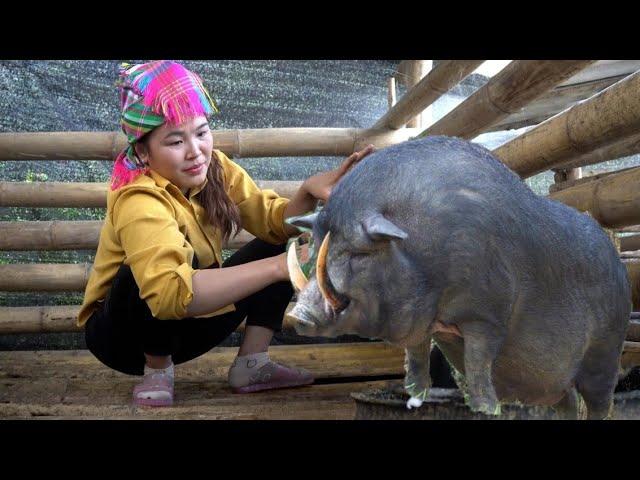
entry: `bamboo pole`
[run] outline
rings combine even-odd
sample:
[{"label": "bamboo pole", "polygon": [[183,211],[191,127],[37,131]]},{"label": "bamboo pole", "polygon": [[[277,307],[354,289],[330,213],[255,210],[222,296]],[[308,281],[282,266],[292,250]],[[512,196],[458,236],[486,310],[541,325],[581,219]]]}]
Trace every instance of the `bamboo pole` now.
[{"label": "bamboo pole", "polygon": [[612,171],[603,172],[598,174],[592,175],[585,177],[576,178],[571,180],[561,181],[561,182],[552,184],[549,188],[549,193],[552,193],[579,185],[596,181],[602,178],[636,168],[637,167],[629,167],[623,169]]},{"label": "bamboo pole", "polygon": [[593,60],[520,60],[513,61],[493,77],[488,82],[449,113],[419,135],[421,137],[431,135],[444,135],[472,139],[499,121],[514,113],[558,84],[593,63]]},{"label": "bamboo pole", "polygon": [[[53,182],[0,182],[0,207],[12,206],[19,207],[100,207],[105,208],[108,188],[108,184],[95,182],[91,183]],[[256,183],[260,189],[270,189],[276,191],[281,197],[292,198],[303,182],[298,181],[277,181],[257,180]]]},{"label": "bamboo pole", "polygon": [[[16,251],[67,250],[93,250],[97,248],[103,221],[22,221],[20,222],[0,222],[0,250]],[[237,249],[256,238],[245,230],[241,230],[239,234],[223,246],[229,249]]]},{"label": "bamboo pole", "polygon": [[[500,131],[516,129],[538,124],[570,107],[576,103],[587,99],[624,78],[631,72],[613,77],[598,79],[584,83],[559,85],[541,96],[516,113],[510,115],[489,127],[484,132]],[[586,68],[583,72],[587,71],[591,68]]]},{"label": "bamboo pole", "polygon": [[[418,60],[412,60],[407,63],[407,76],[406,81],[407,91],[413,89],[428,72],[431,68],[432,61]],[[420,129],[422,126],[422,110],[415,114],[406,124],[407,128],[416,128]]]},{"label": "bamboo pole", "polygon": [[637,93],[640,89],[640,71],[620,81],[591,98],[568,109],[494,150],[493,153],[509,167],[521,176],[525,178],[565,163],[576,155],[592,151],[609,143],[626,137],[640,130],[640,98]]},{"label": "bamboo pole", "polygon": [[[269,128],[265,129],[212,130],[214,147],[233,157],[331,156],[347,156],[370,143],[380,148],[402,142],[416,135],[418,131],[411,129],[396,130],[343,128]],[[0,161],[11,160],[111,160],[126,146],[126,137],[120,132],[56,132],[0,133]]]},{"label": "bamboo pole", "polygon": [[76,264],[61,264],[42,263],[38,264],[8,264],[0,265],[0,291],[83,291],[87,284],[92,267],[90,263]]},{"label": "bamboo pole", "polygon": [[600,163],[620,158],[634,155],[640,153],[640,133],[634,133],[624,138],[605,145],[590,152],[573,157],[571,160],[559,166],[559,168],[573,168],[586,166]]},{"label": "bamboo pole", "polygon": [[410,90],[405,93],[395,106],[374,124],[373,129],[401,129],[412,118],[424,110],[436,100],[464,79],[485,61],[475,60],[446,60],[437,65]]},{"label": "bamboo pole", "polygon": [[549,198],[559,201],[584,212],[588,212],[605,228],[616,228],[640,223],[640,186],[640,167],[605,177],[595,181],[582,184],[552,193]]},{"label": "bamboo pole", "polygon": [[[50,333],[66,333],[83,331],[85,327],[78,327],[76,323],[80,309],[80,305],[71,305],[67,306],[12,307],[0,307],[0,334]],[[283,330],[294,331],[294,324],[286,315],[293,307],[295,303],[290,303],[286,310],[283,320]],[[240,332],[244,331],[245,323],[243,321],[236,331]]]}]

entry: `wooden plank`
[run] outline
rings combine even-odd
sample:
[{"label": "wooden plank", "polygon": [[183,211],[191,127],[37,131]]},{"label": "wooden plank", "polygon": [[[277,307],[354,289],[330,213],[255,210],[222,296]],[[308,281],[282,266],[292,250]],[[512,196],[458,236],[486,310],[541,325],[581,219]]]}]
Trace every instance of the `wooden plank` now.
[{"label": "wooden plank", "polygon": [[[381,342],[362,342],[357,343],[291,345],[280,345],[269,347],[270,357],[275,361],[308,369],[318,378],[325,379],[351,377],[376,377],[390,375],[401,375],[404,371],[404,356],[403,349]],[[100,363],[88,350],[75,350],[73,351],[14,351],[0,352],[0,379],[15,378],[31,379],[46,378],[59,379],[81,377],[86,380],[91,379],[105,379],[130,378],[129,376],[113,370]],[[193,381],[204,381],[216,376],[226,379],[227,371],[237,353],[237,347],[216,347],[209,352],[183,365],[176,366],[176,375],[183,379]]]},{"label": "wooden plank", "polygon": [[[22,390],[21,394],[30,396],[34,401],[26,402],[19,396],[13,397],[16,401],[0,401],[0,419],[149,419],[160,420],[164,419],[249,420],[352,420],[355,415],[355,405],[351,393],[377,388],[392,388],[398,381],[373,381],[335,384],[317,385],[244,395],[233,395],[222,379],[212,379],[207,382],[196,382],[176,380],[174,405],[169,408],[136,408],[131,403],[131,393],[136,380],[132,379],[127,381],[111,382],[72,380],[66,381],[62,387],[55,387],[53,381],[43,380],[28,387],[18,386],[18,381],[9,386],[0,379],[0,391],[4,392],[11,389]],[[65,391],[56,396],[52,394],[45,397],[40,395],[51,388]]]}]

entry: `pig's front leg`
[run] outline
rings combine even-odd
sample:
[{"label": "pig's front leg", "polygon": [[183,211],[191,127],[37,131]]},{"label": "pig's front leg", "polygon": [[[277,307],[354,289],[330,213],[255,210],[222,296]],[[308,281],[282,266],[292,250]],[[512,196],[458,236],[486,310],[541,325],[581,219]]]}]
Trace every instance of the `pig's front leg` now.
[{"label": "pig's front leg", "polygon": [[485,322],[477,321],[464,324],[462,330],[464,338],[464,358],[465,378],[467,389],[465,393],[465,400],[472,411],[479,412],[489,415],[500,415],[501,411],[500,406],[492,381],[492,373],[494,361],[504,339],[495,327]]},{"label": "pig's front leg", "polygon": [[405,390],[411,397],[407,402],[407,408],[420,407],[428,394],[431,384],[431,380],[429,371],[431,344],[431,337],[428,337],[425,341],[415,346],[405,348]]}]

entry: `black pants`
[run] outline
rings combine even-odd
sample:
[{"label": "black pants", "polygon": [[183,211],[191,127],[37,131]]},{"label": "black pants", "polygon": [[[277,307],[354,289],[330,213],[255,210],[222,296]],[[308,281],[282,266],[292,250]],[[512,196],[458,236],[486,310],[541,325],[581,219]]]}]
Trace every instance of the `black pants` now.
[{"label": "black pants", "polygon": [[[108,295],[102,305],[90,318],[85,327],[85,336],[88,349],[106,366],[126,374],[143,375],[146,353],[152,355],[171,355],[175,365],[195,358],[207,352],[234,332],[246,317],[248,326],[261,326],[277,331],[281,329],[284,312],[294,292],[288,281],[275,283],[235,303],[236,311],[204,319],[190,318],[171,320],[160,320],[153,317],[147,304],[139,296],[139,289],[128,266],[122,265],[115,277]],[[272,245],[255,238],[224,262],[223,267],[234,266],[277,255],[285,251],[285,245]]]}]

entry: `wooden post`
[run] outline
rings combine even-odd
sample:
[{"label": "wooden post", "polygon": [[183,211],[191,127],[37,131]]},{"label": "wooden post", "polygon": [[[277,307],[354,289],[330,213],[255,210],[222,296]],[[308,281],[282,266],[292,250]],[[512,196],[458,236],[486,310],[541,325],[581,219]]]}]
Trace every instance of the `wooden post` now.
[{"label": "wooden post", "polygon": [[405,93],[398,101],[394,107],[375,123],[372,129],[401,129],[412,118],[424,110],[436,100],[460,82],[475,70],[484,61],[472,60],[445,60],[436,66],[410,90]]},{"label": "wooden post", "polygon": [[488,129],[492,125],[514,113],[564,80],[591,64],[593,60],[521,60],[513,61],[490,79],[487,83],[441,119],[418,136],[445,135],[471,139]]},{"label": "wooden post", "polygon": [[388,108],[391,109],[396,103],[396,80],[393,76],[388,79]]},{"label": "wooden post", "polygon": [[629,76],[591,98],[570,108],[494,150],[493,153],[509,167],[521,176],[525,178],[566,163],[570,159],[578,154],[589,152],[606,144],[640,131],[640,72]]}]

